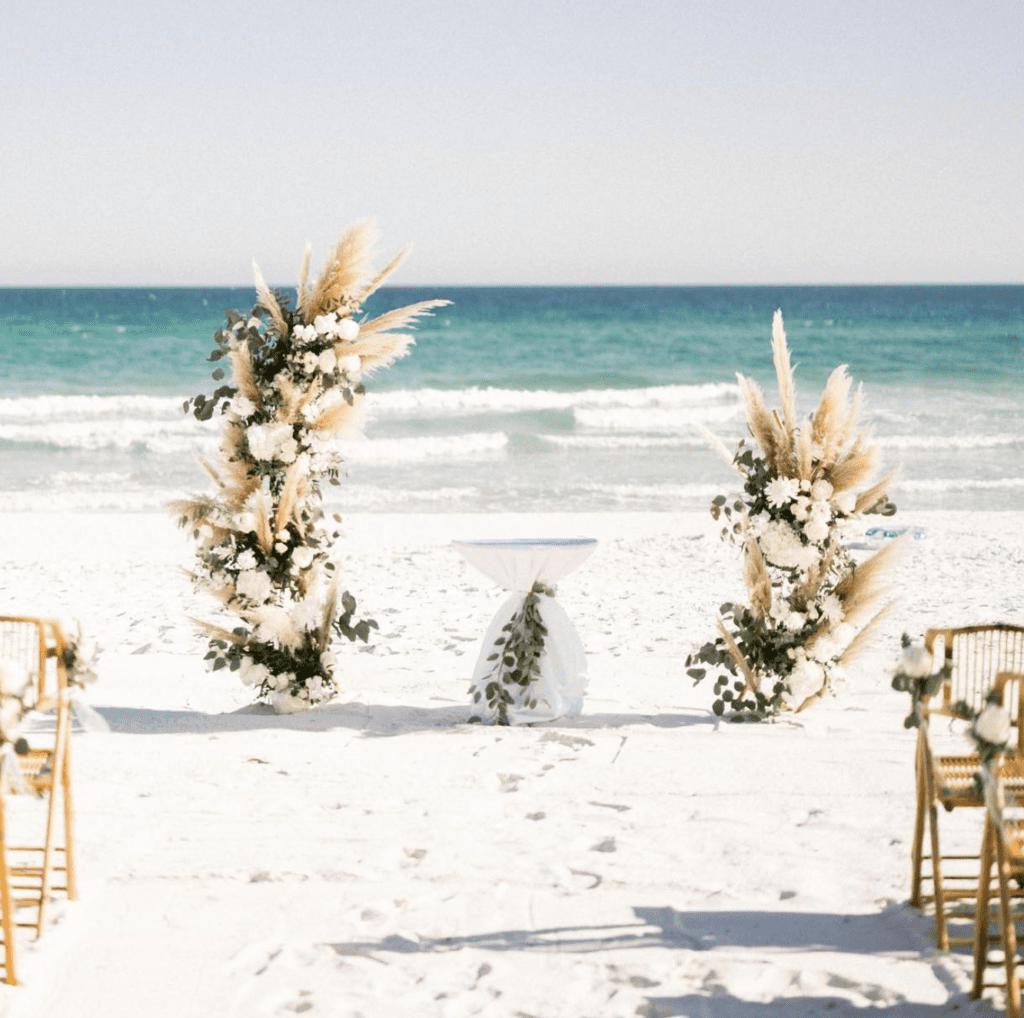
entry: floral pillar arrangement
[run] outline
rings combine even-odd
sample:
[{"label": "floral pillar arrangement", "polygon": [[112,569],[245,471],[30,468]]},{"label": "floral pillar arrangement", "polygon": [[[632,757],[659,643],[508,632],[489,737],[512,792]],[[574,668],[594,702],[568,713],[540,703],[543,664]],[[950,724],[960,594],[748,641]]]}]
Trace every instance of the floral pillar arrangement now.
[{"label": "floral pillar arrangement", "polygon": [[877,465],[877,452],[857,426],[863,387],[853,391],[844,364],[829,376],[817,407],[806,420],[797,421],[793,375],[781,312],[775,312],[772,330],[773,359],[781,408],[769,411],[755,382],[737,375],[753,447],[742,438],[733,457],[712,436],[711,440],[743,478],[743,493],[733,500],[721,495],[712,501],[711,516],[725,523],[721,536],[742,548],[744,580],[750,603],[726,603],[719,608],[718,637],[687,657],[688,674],[699,683],[710,668],[716,674],[714,712],[738,720],[760,720],[787,711],[800,711],[828,692],[844,677],[844,668],[865,645],[867,638],[885,612],[882,575],[900,549],[902,539],[893,540],[862,562],[856,562],[843,540],[847,524],[867,513],[893,515],[895,507],[884,494],[896,471],[869,484]]},{"label": "floral pillar arrangement", "polygon": [[[228,668],[278,712],[295,712],[327,701],[339,691],[331,640],[336,636],[366,641],[376,622],[356,619],[355,597],[340,589],[328,551],[337,533],[324,530],[321,485],[338,483],[340,458],[333,439],[357,429],[365,376],[406,354],[414,339],[400,330],[448,300],[425,300],[367,319],[361,315],[362,304],[400,264],[409,249],[403,249],[377,272],[371,267],[375,230],[364,220],[345,230],[316,281],[308,285],[309,247],[305,254],[293,307],[287,294],[269,288],[255,265],[257,303],[249,315],[228,309],[209,360],[227,362],[231,378],[209,397],[197,395],[183,407],[205,422],[219,409],[223,419],[218,459],[203,465],[217,487],[214,493],[172,503],[171,508],[196,541],[196,563],[191,575],[195,586],[214,595],[236,624],[199,623],[209,640],[208,663],[213,670]],[[219,366],[212,376],[220,382],[227,373]]]}]

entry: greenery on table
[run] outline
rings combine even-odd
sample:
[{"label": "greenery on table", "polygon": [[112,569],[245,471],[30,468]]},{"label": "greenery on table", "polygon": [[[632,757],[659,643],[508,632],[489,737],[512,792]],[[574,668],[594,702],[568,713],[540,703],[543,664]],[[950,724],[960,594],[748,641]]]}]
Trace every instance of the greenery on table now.
[{"label": "greenery on table", "polygon": [[[495,649],[486,660],[493,663],[493,668],[475,683],[471,690],[474,704],[483,701],[494,715],[493,724],[509,726],[508,709],[517,704],[529,709],[537,707],[537,699],[530,695],[530,687],[540,673],[540,659],[543,654],[548,631],[540,616],[540,596],[554,596],[553,589],[537,581],[526,596],[520,608],[504,626],[494,645]],[[481,723],[484,719],[478,714],[470,718],[470,723]]]}]

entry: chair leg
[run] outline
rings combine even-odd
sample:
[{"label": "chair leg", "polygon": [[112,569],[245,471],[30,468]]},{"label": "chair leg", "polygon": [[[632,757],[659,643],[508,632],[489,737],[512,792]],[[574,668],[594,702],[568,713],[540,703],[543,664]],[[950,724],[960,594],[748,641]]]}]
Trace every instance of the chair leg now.
[{"label": "chair leg", "polygon": [[0,919],[4,944],[4,981],[11,985],[17,985],[15,957],[13,903],[11,893],[4,829],[3,804],[2,797],[5,793],[4,783],[0,781],[0,905],[2,912]]},{"label": "chair leg", "polygon": [[1006,975],[1006,1006],[1008,1018],[1021,1018],[1020,997],[1020,983],[1018,973],[1016,934],[1010,899],[1008,883],[1010,877],[1009,868],[1006,863],[1004,846],[1002,840],[996,836],[996,852],[998,867],[1000,900],[999,905],[1001,937]]},{"label": "chair leg", "polygon": [[915,767],[916,804],[915,821],[911,854],[912,858],[912,869],[910,903],[913,907],[921,907],[923,903],[922,890],[922,873],[927,802],[927,791],[920,744],[916,753]]},{"label": "chair leg", "polygon": [[77,897],[77,889],[75,877],[74,852],[74,816],[70,769],[70,739],[65,754],[65,759],[62,777],[64,818],[64,834],[66,889],[67,898],[74,901]]},{"label": "chair leg", "polygon": [[[991,872],[993,861],[995,832],[990,818],[986,816],[979,869],[979,878],[976,904],[973,958],[974,965],[971,997],[978,1000],[983,993],[985,969],[987,965],[989,940],[991,887]],[[1000,930],[1002,920],[1000,915]]]},{"label": "chair leg", "polygon": [[941,857],[937,809],[934,802],[929,802],[928,806],[932,871],[935,911],[936,947],[942,951],[947,951],[949,947],[946,917],[945,899],[941,868]]}]

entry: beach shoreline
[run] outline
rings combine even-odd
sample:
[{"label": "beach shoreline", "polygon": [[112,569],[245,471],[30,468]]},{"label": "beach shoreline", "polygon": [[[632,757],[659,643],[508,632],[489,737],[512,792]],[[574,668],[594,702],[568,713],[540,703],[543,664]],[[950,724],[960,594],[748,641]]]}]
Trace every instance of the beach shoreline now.
[{"label": "beach shoreline", "polygon": [[[1024,622],[1018,594],[1024,562],[1024,512],[928,512],[860,520],[858,538],[871,526],[920,528],[891,577],[897,604],[837,695],[772,725],[728,725],[711,714],[712,688],[686,678],[683,657],[713,635],[718,604],[743,595],[739,551],[722,542],[708,513],[350,514],[334,551],[345,584],[380,628],[368,644],[337,646],[341,691],[335,702],[303,715],[273,716],[230,674],[205,672],[204,643],[189,619],[208,616],[214,604],[190,588],[188,538],[164,513],[4,514],[0,540],[1,610],[76,616],[102,650],[88,700],[110,724],[110,733],[75,732],[73,749],[82,900],[58,908],[56,925],[37,942],[18,938],[23,986],[0,988],[0,1014],[11,1018],[309,1014],[371,1018],[399,1015],[736,1015],[853,1014],[868,1006],[900,1018],[917,1018],[953,1002],[962,1014],[990,1014],[991,1004],[969,1001],[970,957],[933,952],[930,919],[906,907],[913,800],[913,734],[902,727],[907,701],[888,687],[902,631],[986,621]],[[485,627],[506,593],[460,558],[452,538],[596,536],[596,553],[559,585],[558,597],[584,642],[591,678],[581,717],[513,730],[468,725],[467,687]]]}]

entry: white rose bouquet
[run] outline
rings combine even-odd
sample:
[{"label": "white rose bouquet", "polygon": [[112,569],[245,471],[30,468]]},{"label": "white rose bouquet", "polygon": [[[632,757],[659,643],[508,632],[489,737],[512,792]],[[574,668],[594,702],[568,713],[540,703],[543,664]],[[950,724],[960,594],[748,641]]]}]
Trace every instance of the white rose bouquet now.
[{"label": "white rose bouquet", "polygon": [[[864,434],[856,432],[862,388],[850,394],[851,381],[843,364],[831,373],[816,409],[805,422],[796,420],[793,375],[780,311],[775,313],[772,331],[773,356],[781,407],[770,412],[755,382],[737,375],[750,433],[760,450],[741,441],[730,461],[743,480],[743,494],[730,499],[720,494],[711,505],[712,517],[725,523],[721,536],[741,546],[749,603],[721,605],[718,637],[687,657],[688,674],[699,683],[710,668],[716,673],[714,711],[737,720],[768,718],[783,710],[801,710],[834,687],[880,617],[878,604],[885,591],[878,579],[895,554],[899,542],[891,542],[872,557],[855,564],[843,540],[844,525],[865,513],[895,513],[885,493],[894,473],[874,483],[866,483],[876,467],[876,452]],[[714,446],[724,451],[719,441],[708,435]]]},{"label": "white rose bouquet", "polygon": [[[404,249],[379,272],[370,266],[375,234],[369,222],[360,222],[346,230],[315,283],[307,285],[309,254],[307,247],[293,309],[287,294],[269,288],[256,268],[257,304],[249,316],[230,309],[209,360],[228,362],[232,381],[185,402],[184,409],[205,422],[219,409],[223,419],[218,463],[202,463],[216,485],[216,493],[175,502],[170,507],[196,540],[195,585],[214,595],[237,621],[233,624],[201,624],[211,641],[207,658],[213,670],[229,668],[279,711],[302,710],[332,697],[338,688],[330,645],[333,635],[366,641],[376,622],[355,619],[356,600],[336,587],[328,551],[336,532],[325,533],[321,505],[322,482],[337,484],[340,461],[330,439],[357,425],[364,376],[406,354],[414,339],[400,330],[448,300],[425,300],[367,319],[360,316],[362,304],[404,259]],[[226,371],[218,366],[213,379],[223,381]]]}]

